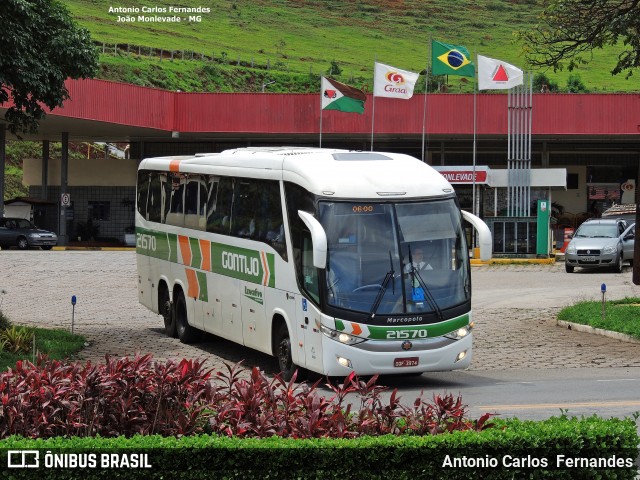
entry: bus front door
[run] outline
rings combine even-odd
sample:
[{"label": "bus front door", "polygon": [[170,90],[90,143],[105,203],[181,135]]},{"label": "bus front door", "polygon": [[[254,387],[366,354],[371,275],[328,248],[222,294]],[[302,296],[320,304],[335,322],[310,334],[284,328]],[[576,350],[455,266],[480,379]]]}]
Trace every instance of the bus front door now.
[{"label": "bus front door", "polygon": [[303,296],[296,293],[296,318],[298,325],[298,333],[301,337],[299,342],[300,354],[300,360],[304,359],[304,366],[309,369],[318,372],[323,372],[322,334],[316,325],[320,322],[320,315],[316,307]]}]

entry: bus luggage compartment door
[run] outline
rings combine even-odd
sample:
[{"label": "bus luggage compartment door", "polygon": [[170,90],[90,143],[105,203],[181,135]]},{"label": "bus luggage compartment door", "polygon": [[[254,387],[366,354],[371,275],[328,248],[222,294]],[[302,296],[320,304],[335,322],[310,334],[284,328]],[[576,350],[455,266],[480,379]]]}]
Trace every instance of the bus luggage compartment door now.
[{"label": "bus luggage compartment door", "polygon": [[158,313],[157,305],[152,305],[152,286],[157,280],[151,279],[150,262],[150,257],[139,253],[136,256],[138,279],[138,286],[137,284],[139,302],[154,312]]},{"label": "bus luggage compartment door", "polygon": [[231,277],[220,275],[217,280],[216,285],[220,294],[221,304],[221,329],[220,336],[243,345],[242,307],[241,303],[240,286],[241,281]]},{"label": "bus luggage compartment door", "polygon": [[242,321],[243,326],[244,344],[249,347],[264,351],[264,347],[265,339],[269,338],[266,327],[265,316],[264,293],[264,286],[259,284],[243,281],[240,283],[241,293]]}]

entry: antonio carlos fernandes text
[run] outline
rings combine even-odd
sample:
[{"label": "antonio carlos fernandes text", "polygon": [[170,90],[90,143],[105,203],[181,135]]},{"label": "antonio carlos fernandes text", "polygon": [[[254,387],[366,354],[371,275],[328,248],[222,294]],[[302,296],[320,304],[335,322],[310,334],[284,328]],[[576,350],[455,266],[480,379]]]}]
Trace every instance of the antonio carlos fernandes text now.
[{"label": "antonio carlos fernandes text", "polygon": [[600,458],[574,457],[560,454],[555,456],[555,464],[552,464],[548,458],[544,457],[537,457],[530,455],[523,457],[509,455],[505,455],[499,458],[486,455],[482,457],[454,457],[446,454],[441,467],[460,468],[496,468],[500,467],[513,468],[560,468],[564,469],[569,468],[629,468],[634,466],[634,459],[630,458],[614,456]]},{"label": "antonio carlos fernandes text", "polygon": [[203,13],[207,14],[211,12],[210,7],[188,7],[170,6],[166,7],[156,6],[128,7],[116,7],[110,6],[108,12],[111,13],[133,14],[142,13],[159,13],[180,14]]}]

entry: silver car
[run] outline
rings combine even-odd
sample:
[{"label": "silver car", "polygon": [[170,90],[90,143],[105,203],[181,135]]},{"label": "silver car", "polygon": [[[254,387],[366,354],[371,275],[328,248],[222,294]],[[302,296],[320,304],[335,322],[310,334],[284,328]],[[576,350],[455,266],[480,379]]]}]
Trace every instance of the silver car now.
[{"label": "silver car", "polygon": [[573,236],[565,252],[565,268],[567,273],[572,273],[575,267],[592,268],[611,268],[618,273],[622,272],[624,261],[633,261],[634,251],[634,239],[635,223],[628,225],[624,219],[605,218],[588,220],[581,224]]},{"label": "silver car", "polygon": [[57,235],[52,232],[40,229],[28,220],[20,218],[10,218],[4,217],[0,219],[0,247],[7,248],[11,246],[15,246],[20,249],[27,249],[31,247],[40,247],[44,250],[49,250],[57,244]]}]

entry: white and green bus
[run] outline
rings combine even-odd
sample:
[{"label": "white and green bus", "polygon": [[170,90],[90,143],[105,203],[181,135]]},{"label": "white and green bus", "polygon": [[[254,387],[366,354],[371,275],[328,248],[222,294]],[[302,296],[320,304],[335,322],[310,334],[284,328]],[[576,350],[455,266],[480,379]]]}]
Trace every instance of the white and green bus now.
[{"label": "white and green bus", "polygon": [[423,162],[404,154],[293,147],[241,148],[220,153],[144,159],[138,169],[136,227],[139,301],[164,318],[165,333],[187,343],[197,340],[200,332],[208,332],[277,357],[283,378],[289,379],[298,367],[330,376],[413,373],[467,368],[472,357],[471,275],[462,216],[476,228],[482,258],[491,257],[491,234],[482,220],[460,209],[453,188],[445,178]]}]

